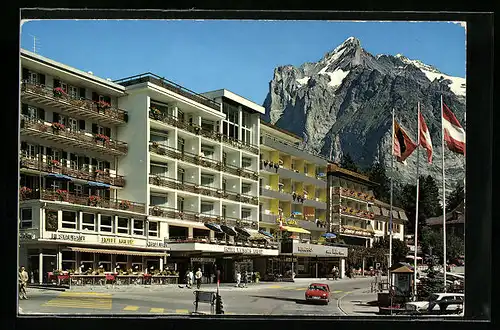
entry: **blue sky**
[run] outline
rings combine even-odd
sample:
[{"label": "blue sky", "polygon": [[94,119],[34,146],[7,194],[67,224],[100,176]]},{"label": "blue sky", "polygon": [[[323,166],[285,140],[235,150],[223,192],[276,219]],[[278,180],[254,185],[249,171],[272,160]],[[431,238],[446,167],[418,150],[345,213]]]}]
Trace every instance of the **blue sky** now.
[{"label": "blue sky", "polygon": [[283,65],[300,65],[305,62],[316,62],[350,36],[358,37],[363,48],[374,55],[400,53],[412,59],[418,59],[427,64],[433,65],[446,74],[464,77],[466,68],[465,29],[457,24],[442,22],[339,22],[317,21],[176,21],[146,20],[124,21],[100,20],[28,21],[21,26],[21,47],[33,51],[33,34],[37,37],[37,52],[41,55],[85,71],[91,71],[98,77],[116,79],[150,71],[197,92],[203,92],[223,88],[228,89],[259,104],[263,104],[275,67]]}]

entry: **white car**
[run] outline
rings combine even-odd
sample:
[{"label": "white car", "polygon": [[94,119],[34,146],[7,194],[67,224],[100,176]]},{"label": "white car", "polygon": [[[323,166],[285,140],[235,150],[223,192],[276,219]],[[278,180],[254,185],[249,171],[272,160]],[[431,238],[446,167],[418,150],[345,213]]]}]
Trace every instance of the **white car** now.
[{"label": "white car", "polygon": [[[407,310],[420,312],[423,311],[428,311],[430,303],[434,304],[432,311],[439,311],[440,309],[438,302],[449,300],[455,300],[464,301],[464,294],[458,293],[436,293],[431,295],[428,301],[423,301],[409,302],[405,304]],[[458,311],[458,310],[463,308],[463,305],[451,304],[445,308],[450,311],[454,310]]]}]

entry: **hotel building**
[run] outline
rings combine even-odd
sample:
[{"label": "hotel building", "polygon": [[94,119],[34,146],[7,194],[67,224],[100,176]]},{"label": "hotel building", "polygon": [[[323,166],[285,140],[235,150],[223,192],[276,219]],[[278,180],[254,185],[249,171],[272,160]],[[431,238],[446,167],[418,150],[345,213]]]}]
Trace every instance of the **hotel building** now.
[{"label": "hotel building", "polygon": [[57,269],[95,269],[101,265],[107,272],[120,265],[122,269],[153,267],[161,269],[168,252],[163,243],[163,230],[157,221],[149,220],[146,216],[146,202],[133,199],[134,195],[121,193],[129,187],[134,190],[134,176],[125,176],[123,161],[130,151],[127,138],[123,133],[123,127],[129,125],[129,114],[118,105],[120,97],[126,96],[125,87],[27,51],[21,50],[20,149],[19,261],[32,273],[34,282],[45,282],[47,273]]}]

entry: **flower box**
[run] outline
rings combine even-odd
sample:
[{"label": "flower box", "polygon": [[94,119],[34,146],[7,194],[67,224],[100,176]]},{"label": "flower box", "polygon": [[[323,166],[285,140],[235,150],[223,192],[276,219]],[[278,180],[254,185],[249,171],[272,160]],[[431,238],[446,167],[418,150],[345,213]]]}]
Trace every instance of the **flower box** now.
[{"label": "flower box", "polygon": [[131,207],[131,203],[129,201],[125,200],[121,201],[120,201],[119,205],[120,209],[126,210],[130,208]]},{"label": "flower box", "polygon": [[150,107],[150,110],[153,117],[153,119],[157,120],[161,120],[162,118],[162,112],[158,109],[154,107]]},{"label": "flower box", "polygon": [[101,176],[105,174],[105,171],[97,169],[96,168],[95,173],[97,176]]},{"label": "flower box", "polygon": [[95,136],[95,140],[97,141],[101,141],[107,144],[109,144],[110,140],[111,139],[107,136],[103,134],[96,134]]},{"label": "flower box", "polygon": [[92,195],[93,196],[89,196],[88,202],[89,200],[89,206],[94,206],[94,207],[98,205],[99,204],[101,200],[100,196],[96,196]]},{"label": "flower box", "polygon": [[111,106],[108,102],[102,101],[100,101],[96,103],[97,109],[100,110],[106,110],[110,108]]},{"label": "flower box", "polygon": [[56,97],[62,97],[67,95],[65,91],[60,87],[58,87],[53,89],[53,95]]},{"label": "flower box", "polygon": [[26,196],[32,193],[32,189],[27,187],[24,187],[24,186],[20,188],[20,192],[22,196]]},{"label": "flower box", "polygon": [[53,130],[56,131],[64,131],[65,129],[65,125],[62,124],[57,122],[53,122],[52,125]]},{"label": "flower box", "polygon": [[59,189],[57,191],[56,189],[56,194],[57,198],[61,201],[64,201],[67,197],[67,192],[68,194],[67,190]]}]

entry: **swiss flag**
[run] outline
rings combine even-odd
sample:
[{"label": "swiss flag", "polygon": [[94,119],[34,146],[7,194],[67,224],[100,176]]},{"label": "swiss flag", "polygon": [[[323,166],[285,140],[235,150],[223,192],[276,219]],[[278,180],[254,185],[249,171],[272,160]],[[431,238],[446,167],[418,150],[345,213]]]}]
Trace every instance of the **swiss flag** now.
[{"label": "swiss flag", "polygon": [[449,149],[454,152],[461,154],[465,156],[465,131],[462,127],[457,119],[451,110],[449,109],[447,105],[443,103],[443,118],[442,122],[444,134],[444,139]]},{"label": "swiss flag", "polygon": [[394,154],[396,157],[397,161],[406,164],[405,160],[406,160],[417,147],[417,144],[413,142],[406,132],[402,129],[398,123],[394,119]]},{"label": "swiss flag", "polygon": [[419,112],[419,123],[420,133],[419,131],[420,137],[419,135],[420,141],[420,145],[424,147],[427,151],[428,161],[428,163],[432,163],[432,156],[433,150],[431,138],[428,128],[426,124],[423,116],[421,112]]}]

